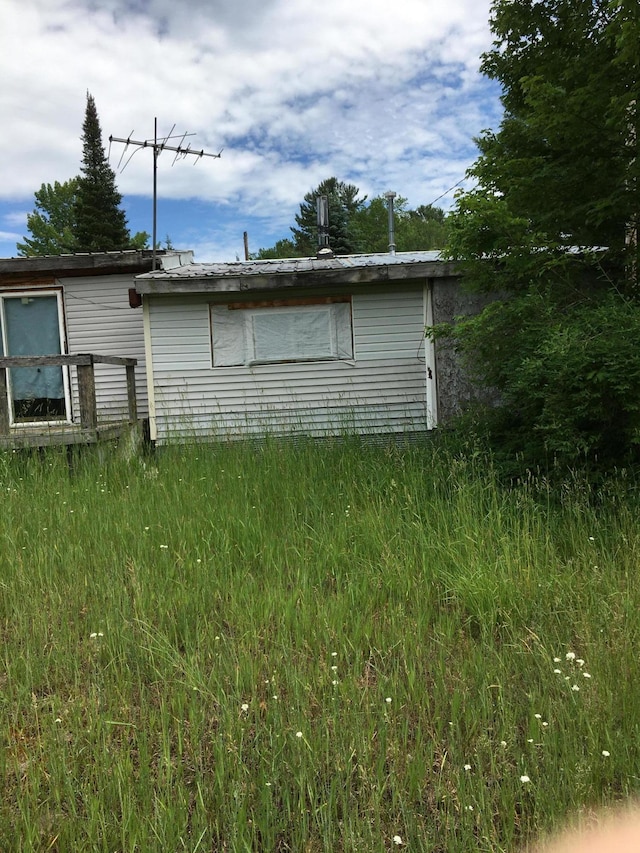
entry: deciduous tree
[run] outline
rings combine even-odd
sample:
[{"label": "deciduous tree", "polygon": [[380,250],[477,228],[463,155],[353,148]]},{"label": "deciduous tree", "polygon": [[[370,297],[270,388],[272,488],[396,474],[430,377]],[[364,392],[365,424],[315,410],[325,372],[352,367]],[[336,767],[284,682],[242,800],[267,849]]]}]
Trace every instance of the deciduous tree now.
[{"label": "deciduous tree", "polygon": [[27,227],[31,235],[17,244],[18,254],[22,256],[55,255],[74,252],[75,246],[75,203],[78,181],[74,178],[63,183],[43,184],[39,190],[35,192],[35,210],[27,216]]},{"label": "deciduous tree", "polygon": [[637,111],[639,16],[636,0],[493,0],[491,22],[495,47],[483,56],[483,72],[501,84],[504,115],[498,131],[484,133],[478,141],[480,156],[471,171],[478,187],[460,196],[452,219],[449,256],[458,263],[469,286],[507,296],[472,319],[457,325],[452,333],[458,346],[481,378],[499,391],[500,404],[486,417],[493,436],[527,464],[590,462],[611,465],[637,458],[640,441],[640,347],[625,342],[640,339],[636,244],[631,237],[638,213]]}]

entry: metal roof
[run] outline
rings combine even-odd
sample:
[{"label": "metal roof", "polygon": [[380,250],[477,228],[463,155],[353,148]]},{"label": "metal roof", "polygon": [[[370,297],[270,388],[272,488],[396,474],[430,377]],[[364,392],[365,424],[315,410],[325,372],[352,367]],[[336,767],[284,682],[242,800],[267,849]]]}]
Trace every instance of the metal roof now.
[{"label": "metal roof", "polygon": [[[22,256],[10,258],[0,258],[0,274],[16,275],[41,274],[58,274],[61,278],[67,275],[90,274],[106,274],[120,271],[134,273],[141,273],[151,269],[153,254],[152,250],[132,250],[78,253],[53,255]],[[193,258],[192,252],[180,253],[170,250],[157,250],[158,262],[168,265]]]},{"label": "metal roof", "polygon": [[455,275],[453,265],[442,260],[439,251],[418,251],[420,252],[386,253],[266,260],[239,261],[224,263],[191,263],[141,274],[136,277],[136,290],[142,294],[257,291],[274,290],[279,288],[340,287],[423,278]]},{"label": "metal roof", "polygon": [[440,251],[417,251],[391,254],[387,253],[377,253],[339,256],[254,260],[229,262],[191,263],[170,269],[162,269],[140,275],[137,279],[212,278],[257,275],[268,275],[300,273],[314,271],[337,270],[345,270],[394,265],[408,265],[429,262],[437,262],[441,260]]}]

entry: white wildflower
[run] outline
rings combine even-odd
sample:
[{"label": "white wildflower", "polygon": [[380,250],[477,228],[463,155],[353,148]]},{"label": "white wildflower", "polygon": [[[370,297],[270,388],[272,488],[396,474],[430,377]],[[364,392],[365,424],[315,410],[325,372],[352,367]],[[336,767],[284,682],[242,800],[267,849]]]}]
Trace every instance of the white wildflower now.
[{"label": "white wildflower", "polygon": [[403,844],[402,837],[398,835],[394,835],[396,836],[393,836],[393,842],[394,844],[399,846]]},{"label": "white wildflower", "polygon": [[386,697],[385,701],[388,705],[389,704],[392,702],[392,698],[390,697]]},{"label": "white wildflower", "polygon": [[575,692],[579,692],[580,688],[577,684],[574,684],[571,689],[571,690]]},{"label": "white wildflower", "polygon": [[249,704],[248,703],[244,703],[241,705],[241,709],[243,712],[247,712],[249,708]]},{"label": "white wildflower", "polygon": [[557,668],[553,670],[554,674],[560,674],[563,672],[559,669]]},{"label": "white wildflower", "polygon": [[576,655],[574,652],[570,651],[566,653],[565,658],[568,661],[573,661],[576,659]]},{"label": "white wildflower", "polygon": [[302,731],[297,731],[296,733],[296,737],[298,738],[302,738],[303,736],[303,735]]},{"label": "white wildflower", "polygon": [[529,775],[521,775],[520,778],[520,782],[524,784],[526,784],[530,782],[530,777],[527,776]]},{"label": "white wildflower", "polygon": [[610,752],[606,750],[602,750],[602,755],[605,757],[610,757]]},{"label": "white wildflower", "polygon": [[466,771],[470,771],[471,769],[471,765],[469,764],[465,764],[464,766],[464,770]]}]

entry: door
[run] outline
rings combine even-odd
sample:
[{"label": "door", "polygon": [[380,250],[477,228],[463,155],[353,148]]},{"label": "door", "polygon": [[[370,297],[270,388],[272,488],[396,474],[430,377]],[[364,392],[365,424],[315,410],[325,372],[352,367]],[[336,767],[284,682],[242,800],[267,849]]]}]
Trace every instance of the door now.
[{"label": "door", "polygon": [[[62,299],[58,292],[43,294],[32,293],[6,294],[2,296],[2,340],[0,344],[7,356],[19,356],[55,355],[63,353]],[[37,366],[9,369],[8,385],[11,417],[11,423],[25,423],[70,420],[70,405],[67,369],[60,366]]]}]

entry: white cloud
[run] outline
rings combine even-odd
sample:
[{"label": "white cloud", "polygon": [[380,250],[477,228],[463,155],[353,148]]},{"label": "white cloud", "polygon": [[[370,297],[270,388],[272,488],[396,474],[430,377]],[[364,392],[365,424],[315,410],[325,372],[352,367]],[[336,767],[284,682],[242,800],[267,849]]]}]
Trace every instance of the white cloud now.
[{"label": "white cloud", "polygon": [[[87,89],[95,98],[106,144],[108,136],[151,138],[156,115],[160,133],[194,131],[185,142],[215,153],[224,147],[222,159],[175,163],[167,151],[159,160],[158,191],[167,198],[196,198],[267,216],[275,205],[295,210],[304,193],[332,173],[375,194],[391,186],[415,204],[430,200],[460,178],[475,156],[471,138],[496,118],[496,91],[478,75],[479,54],[490,46],[488,0],[358,0],[222,0],[42,0],[22,0],[3,12],[0,58],[0,113],[8,118],[0,142],[0,201],[29,199],[43,182],[63,181],[78,173],[81,156],[81,130]],[[139,150],[116,180],[123,194],[151,195],[152,152]],[[111,163],[116,168],[123,146],[113,145]]]}]

